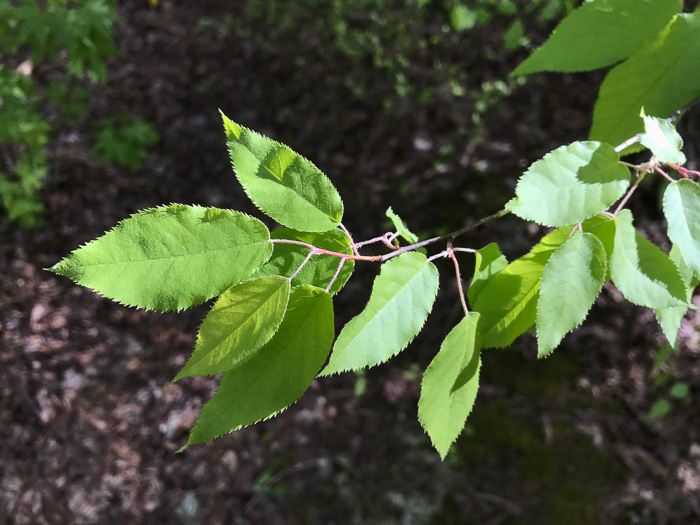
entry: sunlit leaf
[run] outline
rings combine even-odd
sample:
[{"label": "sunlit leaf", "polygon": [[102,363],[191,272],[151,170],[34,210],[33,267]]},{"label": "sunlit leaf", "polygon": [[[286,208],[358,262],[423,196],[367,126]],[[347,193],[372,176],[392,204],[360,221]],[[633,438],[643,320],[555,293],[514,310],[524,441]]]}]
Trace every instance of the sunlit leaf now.
[{"label": "sunlit leaf", "polygon": [[188,445],[206,441],[275,415],[299,399],[309,386],[327,358],[334,336],[332,299],[326,291],[307,285],[292,289],[287,314],[274,337],[250,358],[234,369],[224,374],[217,392],[203,408],[189,438]]},{"label": "sunlit leaf", "polygon": [[252,201],[264,212],[282,225],[298,230],[320,232],[335,228],[340,222],[343,212],[343,204],[337,191],[326,176],[309,161],[286,146],[238,125],[222,114],[232,161],[237,178]]},{"label": "sunlit leaf", "polygon": [[392,222],[394,224],[395,230],[402,237],[411,244],[418,243],[418,237],[410,231],[402,219],[398,215],[394,213],[391,207],[389,207],[386,212],[386,215]]},{"label": "sunlit leaf", "polygon": [[589,218],[606,209],[623,195],[629,184],[629,170],[618,162],[619,157],[612,147],[606,144],[590,141],[576,142],[556,149],[534,163],[519,180],[516,189],[516,197],[507,203],[506,208],[521,218],[533,221],[546,226],[563,226],[580,222]]},{"label": "sunlit leaf", "polygon": [[650,149],[659,161],[666,163],[678,163],[682,164],[686,162],[686,157],[680,150],[683,144],[683,140],[672,124],[665,120],[645,115],[643,110],[641,116],[643,116],[645,132],[640,139],[640,143]]},{"label": "sunlit leaf", "polygon": [[329,362],[320,375],[324,376],[349,370],[356,370],[382,363],[404,349],[419,332],[432,308],[438,289],[438,272],[434,265],[428,261],[424,255],[414,252],[408,252],[394,258],[383,264],[380,275],[375,279],[369,301],[365,309],[343,328],[333,348]]},{"label": "sunlit leaf", "polygon": [[287,278],[275,276],[252,279],[238,284],[225,292],[217,301],[200,326],[197,342],[193,354],[175,380],[192,375],[212,375],[230,370],[247,359],[273,336],[285,314],[290,292],[290,284]]},{"label": "sunlit leaf", "polygon": [[491,243],[475,252],[476,259],[474,273],[472,280],[467,292],[467,296],[470,303],[473,303],[480,292],[488,280],[503,269],[507,267],[508,263],[506,258],[501,252],[497,244]]},{"label": "sunlit leaf", "polygon": [[700,185],[688,179],[682,179],[668,185],[664,193],[663,202],[663,208],[668,224],[668,235],[672,242],[677,245],[685,262],[696,274],[700,274]]},{"label": "sunlit leaf", "polygon": [[538,357],[545,357],[558,346],[562,338],[584,320],[604,284],[607,272],[607,263],[604,247],[600,240],[592,234],[575,232],[571,237],[556,249],[547,262],[542,274],[537,307],[537,321]]},{"label": "sunlit leaf", "polygon": [[440,350],[426,370],[422,381],[420,398],[418,406],[418,418],[443,460],[451,445],[461,432],[474,404],[479,384],[479,373],[481,362],[476,330],[479,317],[479,313],[469,313],[447,336],[441,346]]},{"label": "sunlit leaf", "polygon": [[50,269],[123,304],[162,311],[181,310],[201,303],[218,295],[252,273],[268,259],[272,251],[268,230],[259,220],[234,211],[175,204],[142,211],[121,222],[106,234],[74,251]]}]

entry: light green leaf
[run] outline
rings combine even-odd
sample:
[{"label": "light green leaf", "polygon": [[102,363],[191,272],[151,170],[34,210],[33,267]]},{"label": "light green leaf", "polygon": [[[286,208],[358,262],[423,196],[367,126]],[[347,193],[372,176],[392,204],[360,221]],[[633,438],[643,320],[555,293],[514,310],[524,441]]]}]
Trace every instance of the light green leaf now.
[{"label": "light green leaf", "polygon": [[501,252],[497,244],[491,243],[486,246],[475,253],[476,259],[474,274],[470,285],[467,292],[467,296],[470,303],[473,303],[489,279],[508,266],[508,262]]},{"label": "light green leaf", "polygon": [[668,224],[668,236],[673,243],[678,246],[685,262],[696,274],[700,274],[700,185],[688,179],[683,179],[669,184],[664,193],[663,202],[663,208]]},{"label": "light green leaf", "polygon": [[547,262],[542,273],[536,319],[539,358],[546,357],[557,347],[564,336],[583,321],[598,295],[605,281],[607,270],[607,262],[603,244],[593,234],[576,232],[571,237],[556,249]]},{"label": "light green leaf", "polygon": [[643,116],[645,132],[640,139],[640,143],[651,150],[658,160],[665,163],[678,163],[682,164],[686,162],[686,157],[680,150],[683,144],[683,140],[672,124],[665,120],[654,117],[646,116],[642,108],[641,116]]},{"label": "light green leaf", "polygon": [[629,184],[629,169],[619,163],[619,156],[610,145],[590,141],[576,142],[556,149],[534,163],[519,180],[516,189],[516,197],[507,203],[506,208],[521,218],[533,221],[546,226],[562,226],[577,223],[589,218],[606,209],[624,194]]},{"label": "light green leaf", "polygon": [[472,409],[477,395],[481,362],[480,353],[477,341],[477,325],[480,314],[471,312],[448,334],[442,344],[439,352],[427,368],[422,381],[420,398],[418,406],[418,418],[443,460],[447,454],[451,445],[461,432]]},{"label": "light green leaf", "polygon": [[438,289],[438,273],[436,267],[426,259],[424,255],[414,252],[408,252],[394,258],[383,264],[380,274],[375,280],[369,301],[364,310],[343,328],[335,344],[328,364],[320,374],[324,376],[349,370],[355,370],[382,363],[404,349],[419,332],[432,308]]},{"label": "light green leaf", "polygon": [[[700,96],[700,41],[697,37],[700,32],[700,13],[690,14],[677,14],[654,40],[645,44],[625,62],[613,68],[602,83],[598,99],[594,108],[593,123],[590,139],[617,145],[643,131],[643,122],[638,117],[642,106],[646,112],[661,118],[668,118],[677,110],[688,104]],[[642,147],[638,144],[627,148],[622,154],[638,151]]]},{"label": "light green leaf", "polygon": [[673,15],[682,9],[682,0],[596,0],[583,5],[569,14],[556,28],[546,42],[513,71],[513,75],[528,74],[541,71],[574,72],[585,71],[605,67],[627,58],[645,42],[663,28]]},{"label": "light green leaf", "polygon": [[647,417],[650,419],[657,419],[662,418],[668,414],[671,408],[670,404],[667,400],[663,399],[658,399],[652,406],[649,410]]},{"label": "light green leaf", "polygon": [[119,223],[113,230],[74,251],[50,269],[125,305],[164,311],[181,310],[201,303],[224,292],[228,288],[252,273],[268,259],[272,251],[268,230],[259,220],[235,211],[172,204],[142,211]]},{"label": "light green leaf", "polygon": [[227,139],[235,173],[246,193],[261,210],[282,225],[301,231],[323,232],[336,227],[342,218],[343,204],[337,191],[326,176],[308,160],[294,152],[288,147],[234,123],[222,113]]},{"label": "light green leaf", "polygon": [[622,210],[617,216],[617,225],[614,248],[610,263],[610,270],[613,283],[623,294],[627,300],[635,304],[652,308],[663,308],[673,306],[687,306],[685,286],[675,265],[660,249],[644,238],[634,229],[632,213],[628,210]]},{"label": "light green leaf", "polygon": [[410,231],[402,219],[397,215],[393,211],[391,207],[389,207],[386,212],[386,215],[392,222],[394,224],[395,230],[402,237],[411,244],[415,244],[419,241],[418,237]]},{"label": "light green leaf", "polygon": [[283,410],[296,401],[307,389],[327,358],[334,336],[332,299],[326,291],[307,285],[292,289],[287,313],[276,335],[249,359],[230,371],[224,374],[217,392],[203,408],[189,438],[188,445],[200,443],[271,417]]},{"label": "light green leaf", "polygon": [[[605,251],[606,261],[610,261],[614,248],[614,242],[616,227],[616,219],[604,214],[599,214],[587,220],[582,223],[582,228],[584,232],[593,234],[602,244]],[[610,269],[609,264],[606,264],[606,271],[605,282],[610,281]]]},{"label": "light green leaf", "polygon": [[[352,253],[350,241],[345,233],[337,229],[330,230],[326,232],[302,232],[284,228],[273,230],[271,235],[272,239],[284,239],[305,242],[319,248],[339,253],[348,254]],[[269,261],[256,272],[255,276],[274,275],[281,275],[289,277],[297,270],[310,252],[310,248],[298,245],[283,243],[274,243],[274,250]],[[340,258],[332,255],[317,254],[312,256],[302,269],[292,280],[292,286],[308,284],[325,289],[335,274],[340,263]],[[347,260],[344,264],[330,291],[331,295],[337,293],[344,285],[352,274],[354,267],[354,260]]]},{"label": "light green leaf", "polygon": [[[676,346],[677,335],[681,325],[681,321],[688,309],[686,305],[685,306],[661,308],[655,309],[655,314],[658,321],[671,346]],[[688,268],[682,257],[677,245],[673,245],[669,255],[669,257],[678,268],[682,279],[686,289],[686,299],[689,304],[692,304],[692,300],[693,292],[700,282],[700,277]]]},{"label": "light green leaf", "polygon": [[200,326],[197,342],[192,356],[174,380],[194,375],[213,375],[230,370],[246,360],[273,336],[285,315],[290,292],[290,284],[287,278],[274,276],[253,279],[237,284],[225,292],[217,301]]},{"label": "light green leaf", "polygon": [[481,314],[478,329],[482,339],[481,345],[483,349],[494,347],[507,347],[519,336],[532,328],[536,321],[536,307],[539,293],[540,277],[549,258],[559,245],[565,242],[572,230],[572,225],[558,229],[545,236],[528,254],[512,262],[504,269],[488,280],[472,302],[472,309]]}]

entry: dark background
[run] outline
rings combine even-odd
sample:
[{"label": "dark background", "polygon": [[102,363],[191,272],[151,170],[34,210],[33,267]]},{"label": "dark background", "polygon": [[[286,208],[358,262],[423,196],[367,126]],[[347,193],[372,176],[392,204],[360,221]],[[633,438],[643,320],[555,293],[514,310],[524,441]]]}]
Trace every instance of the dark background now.
[{"label": "dark background", "polygon": [[[156,7],[134,0],[120,2],[115,37],[121,55],[108,60],[109,81],[95,88],[89,117],[57,133],[43,199],[48,208],[43,227],[24,232],[0,216],[0,516],[4,523],[86,523],[475,524],[700,523],[700,414],[695,407],[700,380],[697,313],[691,311],[681,326],[678,351],[657,367],[653,362],[668,344],[650,311],[627,304],[612,286],[607,285],[583,326],[567,337],[554,355],[537,363],[534,335],[523,336],[510,349],[485,352],[480,393],[466,430],[443,463],[415,418],[422,372],[461,312],[448,261],[439,261],[441,293],[424,331],[399,357],[360,376],[349,374],[316,381],[298,403],[274,419],[175,455],[217,382],[203,377],[170,383],[191,352],[206,305],[176,315],[127,309],[42,270],[141,208],[174,202],[219,206],[257,214],[232,175],[218,108],[235,121],[289,145],[322,168],[339,190],[346,207],[344,222],[358,241],[388,231],[385,209],[391,205],[421,237],[449,232],[503,208],[524,168],[551,149],[587,136],[597,89],[605,73],[536,76],[519,86],[507,75],[530,51],[503,49],[506,16],[469,31],[458,53],[448,45],[416,56],[409,80],[416,86],[435,88],[429,101],[398,94],[393,83],[366,58],[350,58],[306,34],[270,49],[270,29],[259,20],[244,39],[227,25],[242,18],[245,3],[210,0],[187,2],[163,1]],[[138,173],[92,162],[93,120],[116,111],[130,112],[152,121],[161,139]],[[509,216],[459,240],[472,248],[496,241],[510,258],[522,255],[546,232]],[[659,205],[660,180],[645,183],[629,205],[647,238],[667,248]],[[365,305],[376,266],[358,264],[355,276],[336,300],[337,330]],[[467,96],[457,97],[431,69],[436,57],[461,71]],[[698,111],[681,124],[689,168],[698,170]],[[554,23],[526,19],[527,34],[536,44],[544,40]],[[671,399],[671,410],[662,419],[648,419],[648,409],[659,399]],[[484,82],[505,81],[509,87],[500,98],[483,96]],[[672,400],[668,392],[676,381],[690,384],[690,396]],[[364,82],[361,96],[347,86],[351,76]],[[51,75],[51,65],[35,71],[36,76]],[[465,276],[473,263],[464,257]]]}]

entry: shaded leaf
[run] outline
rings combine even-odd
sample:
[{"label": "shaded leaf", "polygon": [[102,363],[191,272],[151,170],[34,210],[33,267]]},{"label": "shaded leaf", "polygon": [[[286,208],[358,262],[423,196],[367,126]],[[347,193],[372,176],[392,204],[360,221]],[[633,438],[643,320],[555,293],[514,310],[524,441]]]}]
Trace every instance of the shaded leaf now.
[{"label": "shaded leaf", "polygon": [[680,135],[676,130],[673,124],[665,120],[645,115],[643,109],[641,115],[643,117],[645,132],[640,139],[640,143],[651,150],[658,160],[665,163],[678,163],[682,164],[686,162],[686,157],[680,150],[683,144],[683,141]]},{"label": "shaded leaf", "polygon": [[664,214],[668,223],[668,235],[671,241],[678,247],[685,262],[696,274],[700,274],[700,185],[688,179],[683,179],[669,184],[664,192],[663,203]]},{"label": "shaded leaf", "polygon": [[368,304],[362,312],[344,326],[333,348],[329,362],[320,375],[324,376],[349,370],[355,370],[382,363],[404,349],[419,332],[432,308],[438,289],[438,273],[435,267],[424,255],[414,252],[408,252],[391,259],[382,265],[380,275],[375,279]]},{"label": "shaded leaf", "polygon": [[216,302],[201,324],[196,345],[192,356],[174,380],[193,375],[213,375],[230,370],[247,359],[273,336],[285,314],[290,292],[290,284],[287,278],[275,276],[252,279],[238,284],[225,292]]},{"label": "shaded leaf", "polygon": [[[661,118],[668,118],[675,112],[700,96],[700,70],[697,66],[700,61],[700,39],[696,38],[700,31],[700,13],[690,14],[681,13],[675,16],[654,40],[648,42],[627,60],[610,71],[603,82],[595,105],[590,139],[617,145],[643,131],[643,123],[638,116],[643,106],[646,112]],[[639,151],[642,147],[638,144],[626,148],[621,154]]]},{"label": "shaded leaf", "polygon": [[536,321],[536,309],[541,275],[549,258],[559,245],[565,242],[572,230],[572,225],[558,229],[548,234],[526,255],[514,261],[487,281],[472,303],[472,309],[481,314],[478,327],[482,349],[507,346],[523,333],[531,330]]},{"label": "shaded leaf", "polygon": [[[346,234],[340,230],[335,229],[324,232],[302,232],[284,228],[273,230],[271,235],[272,239],[284,239],[305,242],[319,248],[339,253],[348,254],[352,253],[350,241]],[[289,277],[297,270],[310,252],[310,248],[298,245],[282,243],[274,243],[274,250],[269,260],[256,272],[255,276],[274,275],[281,275]],[[332,255],[317,254],[312,256],[302,269],[292,280],[292,286],[308,284],[325,289],[333,277],[340,263],[340,258]],[[337,293],[344,285],[352,274],[354,267],[354,260],[347,260],[344,264],[330,291],[331,295]]]},{"label": "shaded leaf", "polygon": [[662,308],[672,306],[687,306],[685,286],[675,265],[660,249],[644,238],[637,232],[632,223],[633,219],[630,210],[622,210],[617,216],[617,225],[614,248],[610,263],[611,278],[616,287],[621,291],[627,300],[635,304],[652,308]]},{"label": "shaded leaf", "polygon": [[231,157],[236,175],[246,193],[261,210],[282,225],[301,231],[326,231],[336,227],[342,218],[343,204],[337,191],[326,176],[309,161],[296,153],[288,147],[234,123],[222,113]]},{"label": "shaded leaf", "polygon": [[74,251],[50,269],[123,304],[162,311],[181,310],[201,303],[220,294],[253,272],[268,259],[272,251],[268,230],[259,220],[235,211],[175,204],[144,210],[121,222],[106,234]]},{"label": "shaded leaf", "polygon": [[577,142],[556,149],[534,163],[519,180],[516,189],[516,197],[507,203],[506,208],[521,218],[533,221],[546,226],[563,226],[580,222],[593,216],[607,208],[624,195],[629,183],[629,169],[619,163],[619,156],[610,145],[589,141]]},{"label": "shaded leaf", "polygon": [[422,381],[420,398],[418,406],[418,418],[443,460],[451,445],[461,432],[472,409],[478,391],[481,362],[476,329],[480,314],[471,312],[447,336],[441,346],[440,350],[426,370]]},{"label": "shaded leaf", "polygon": [[576,232],[572,236],[557,248],[548,260],[542,273],[536,319],[539,358],[549,355],[559,344],[563,337],[583,321],[598,295],[605,281],[607,270],[607,262],[603,244],[593,234]]},{"label": "shaded leaf", "polygon": [[419,242],[418,236],[410,231],[402,219],[397,215],[393,211],[391,207],[389,207],[386,212],[386,216],[391,220],[395,228],[395,230],[402,237],[411,244]]},{"label": "shaded leaf", "polygon": [[275,415],[296,401],[307,389],[327,358],[334,336],[332,299],[326,291],[307,285],[292,289],[287,313],[276,335],[249,359],[236,368],[224,374],[217,392],[203,408],[189,438],[188,445],[204,442]]},{"label": "shaded leaf", "polygon": [[513,75],[528,74],[541,71],[574,72],[585,71],[605,67],[627,58],[645,42],[663,28],[673,15],[682,9],[682,2],[678,0],[597,0],[585,4],[571,12],[555,29],[546,42],[513,71]]}]

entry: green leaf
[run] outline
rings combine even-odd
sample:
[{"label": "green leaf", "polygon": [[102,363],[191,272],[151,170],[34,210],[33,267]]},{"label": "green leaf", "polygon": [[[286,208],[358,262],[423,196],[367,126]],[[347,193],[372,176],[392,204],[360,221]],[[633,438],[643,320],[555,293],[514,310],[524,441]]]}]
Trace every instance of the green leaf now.
[{"label": "green leaf", "polygon": [[541,275],[547,262],[558,246],[565,242],[572,230],[572,225],[558,229],[548,234],[526,255],[512,262],[504,269],[488,280],[472,302],[472,309],[481,314],[478,327],[482,340],[481,348],[504,347],[509,345],[519,336],[532,328],[536,321],[536,309]]},{"label": "green leaf", "polygon": [[443,460],[447,454],[451,445],[461,432],[472,409],[477,395],[481,362],[476,329],[480,314],[471,312],[447,336],[441,346],[440,350],[426,370],[422,381],[420,398],[418,406],[418,418]]},{"label": "green leaf", "polygon": [[501,252],[497,244],[491,243],[486,246],[475,253],[476,259],[474,274],[470,285],[467,292],[467,296],[470,303],[473,303],[489,279],[508,266],[508,262]]},{"label": "green leaf", "polygon": [[650,419],[657,419],[662,418],[668,414],[671,408],[670,404],[667,400],[663,399],[658,399],[652,406],[649,410],[647,417]]},{"label": "green leaf", "polygon": [[605,67],[627,58],[645,42],[663,28],[673,15],[682,9],[682,0],[596,0],[585,4],[572,12],[558,25],[545,43],[513,71],[513,76],[543,71],[574,72],[585,71]]},{"label": "green leaf", "polygon": [[689,396],[689,387],[688,383],[684,382],[679,382],[674,384],[671,388],[669,394],[670,392],[671,397],[678,399],[683,399]]},{"label": "green leaf", "polygon": [[386,215],[392,222],[394,224],[395,230],[402,237],[411,244],[415,244],[419,241],[418,237],[410,231],[402,219],[397,215],[393,211],[391,207],[389,207],[386,212]]},{"label": "green leaf", "polygon": [[664,193],[663,202],[663,208],[668,224],[668,235],[671,241],[679,248],[685,262],[696,274],[700,274],[700,185],[688,179],[682,179],[668,185]]},{"label": "green leaf", "polygon": [[50,269],[125,305],[164,311],[181,310],[201,303],[222,293],[227,289],[252,273],[268,259],[272,251],[268,230],[259,220],[235,211],[172,204],[142,211],[119,223],[113,230],[74,251]]},{"label": "green leaf", "polygon": [[[643,122],[638,117],[642,106],[646,112],[661,118],[668,118],[677,110],[688,104],[700,96],[700,45],[700,39],[696,38],[700,32],[700,13],[690,14],[677,14],[654,40],[647,43],[626,61],[612,69],[602,83],[598,99],[594,109],[593,122],[590,139],[617,145],[643,131]],[[639,151],[640,145],[634,145],[624,150],[623,154]]]},{"label": "green leaf", "polygon": [[286,146],[238,125],[230,120],[222,113],[230,153],[237,178],[252,201],[265,213],[284,226],[302,231],[322,232],[335,228],[341,220],[343,213],[343,204],[337,191],[326,176],[309,161]]},{"label": "green leaf", "polygon": [[384,362],[405,348],[421,329],[432,308],[438,289],[438,273],[436,267],[426,259],[424,255],[414,252],[407,252],[396,257],[383,264],[380,274],[375,280],[368,304],[362,312],[345,325],[335,343],[329,362],[320,375],[324,376],[349,370],[356,370]]},{"label": "green leaf", "polygon": [[685,286],[675,265],[660,249],[644,238],[634,229],[632,213],[628,210],[622,210],[617,216],[617,225],[614,248],[610,263],[610,270],[613,283],[623,294],[627,300],[635,304],[652,308],[663,308],[673,306],[687,306]]},{"label": "green leaf", "polygon": [[334,336],[332,299],[326,291],[307,285],[292,289],[287,313],[276,335],[249,359],[230,371],[224,374],[217,392],[203,408],[189,438],[188,445],[200,443],[271,417],[283,410],[300,398],[309,386],[327,358]]},{"label": "green leaf", "polygon": [[246,360],[272,337],[285,316],[290,292],[290,284],[287,278],[275,276],[252,279],[239,283],[228,290],[219,298],[200,326],[197,342],[192,356],[174,380],[193,375],[213,375],[230,370]]},{"label": "green leaf", "polygon": [[[581,223],[584,232],[593,234],[603,245],[606,257],[606,261],[610,261],[614,248],[614,242],[616,227],[616,218],[603,214],[599,214]],[[606,269],[605,282],[610,281],[610,269],[609,264],[606,264]]]},{"label": "green leaf", "polygon": [[651,150],[658,160],[665,163],[678,163],[682,164],[686,162],[686,157],[680,150],[683,144],[683,140],[672,124],[665,120],[645,115],[643,108],[640,116],[643,116],[645,132],[640,139],[640,143]]},{"label": "green leaf", "polygon": [[624,194],[629,184],[629,169],[619,163],[619,156],[610,145],[589,141],[577,142],[556,149],[534,163],[519,180],[516,189],[516,197],[507,203],[506,208],[523,219],[533,221],[546,226],[563,226],[580,222],[593,216],[609,207]]},{"label": "green leaf", "polygon": [[[675,346],[679,329],[680,329],[681,321],[688,309],[687,305],[682,306],[662,308],[655,309],[655,314],[658,321],[671,346]],[[682,279],[686,289],[686,298],[688,303],[692,305],[692,300],[693,292],[700,282],[700,277],[688,268],[682,257],[677,245],[673,245],[669,255],[669,257],[678,268]]]},{"label": "green leaf", "polygon": [[571,237],[556,249],[547,262],[542,273],[536,319],[539,358],[546,357],[556,348],[564,336],[583,321],[601,290],[607,274],[607,262],[603,244],[593,234],[576,232]]},{"label": "green leaf", "polygon": [[[352,253],[350,241],[346,234],[340,230],[336,229],[325,232],[302,232],[284,228],[272,231],[271,238],[276,239],[284,239],[305,242],[319,248],[339,253],[348,254]],[[311,250],[305,246],[283,243],[274,243],[274,250],[269,261],[256,272],[255,276],[274,275],[292,276],[304,261]],[[340,263],[340,258],[332,255],[316,254],[311,257],[301,270],[292,279],[292,286],[308,284],[325,289],[335,274]],[[354,260],[347,260],[344,264],[330,291],[331,295],[337,293],[344,285],[352,274],[354,267]]]}]

